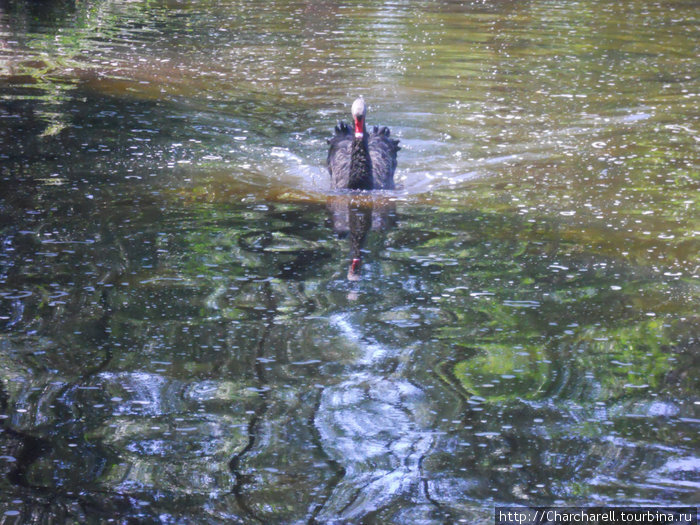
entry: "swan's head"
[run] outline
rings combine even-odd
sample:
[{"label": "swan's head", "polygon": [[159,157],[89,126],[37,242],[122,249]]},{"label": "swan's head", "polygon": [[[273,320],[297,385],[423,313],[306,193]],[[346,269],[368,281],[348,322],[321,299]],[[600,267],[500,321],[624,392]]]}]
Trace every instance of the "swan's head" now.
[{"label": "swan's head", "polygon": [[366,112],[366,106],[362,96],[354,101],[351,111],[353,116],[355,127],[355,138],[362,138],[364,133],[364,124]]}]

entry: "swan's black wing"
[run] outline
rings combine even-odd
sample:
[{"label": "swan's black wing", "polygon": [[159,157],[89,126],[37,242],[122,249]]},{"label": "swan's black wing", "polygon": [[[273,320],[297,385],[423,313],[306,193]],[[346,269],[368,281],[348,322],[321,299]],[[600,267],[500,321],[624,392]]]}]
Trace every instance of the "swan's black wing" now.
[{"label": "swan's black wing", "polygon": [[372,171],[375,189],[394,189],[394,174],[397,164],[397,153],[400,148],[398,145],[399,140],[391,138],[389,128],[385,127],[379,128],[375,126],[369,136],[369,150],[372,166]]},{"label": "swan's black wing", "polygon": [[343,121],[339,121],[335,129],[335,134],[328,142],[330,146],[327,161],[327,165],[331,179],[331,187],[335,189],[343,189],[348,187],[350,177],[351,149],[353,137],[353,132],[349,126]]}]

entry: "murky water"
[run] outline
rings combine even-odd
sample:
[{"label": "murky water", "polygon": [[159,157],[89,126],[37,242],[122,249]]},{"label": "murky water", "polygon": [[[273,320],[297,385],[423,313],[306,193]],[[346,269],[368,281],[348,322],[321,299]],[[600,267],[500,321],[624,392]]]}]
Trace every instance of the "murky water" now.
[{"label": "murky water", "polygon": [[[698,351],[699,343],[698,68],[700,7],[693,1],[266,2],[90,1],[0,2],[0,476],[1,523],[133,520],[169,523],[271,522],[490,523],[496,504],[694,504],[700,499]],[[368,123],[388,125],[401,141],[396,191],[371,196],[331,194],[325,166],[326,140],[359,93],[368,100]],[[351,243],[362,245],[362,280],[347,280]]]}]

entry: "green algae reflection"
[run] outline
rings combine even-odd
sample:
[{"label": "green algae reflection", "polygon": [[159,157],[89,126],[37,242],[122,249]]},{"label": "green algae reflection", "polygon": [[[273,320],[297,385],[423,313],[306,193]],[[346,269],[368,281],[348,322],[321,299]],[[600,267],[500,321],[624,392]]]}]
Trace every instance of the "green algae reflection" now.
[{"label": "green algae reflection", "polygon": [[479,345],[477,355],[470,359],[458,362],[454,367],[454,375],[466,391],[492,402],[524,398],[538,398],[543,391],[551,372],[551,362],[547,360],[542,348],[535,346],[492,344]]}]

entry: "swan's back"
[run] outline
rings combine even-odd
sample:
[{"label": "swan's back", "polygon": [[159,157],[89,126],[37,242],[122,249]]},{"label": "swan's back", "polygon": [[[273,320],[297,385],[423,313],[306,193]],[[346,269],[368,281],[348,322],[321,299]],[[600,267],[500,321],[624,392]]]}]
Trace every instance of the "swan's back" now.
[{"label": "swan's back", "polygon": [[390,138],[390,131],[388,127],[380,127],[374,126],[369,136],[368,148],[371,160],[374,189],[394,189],[394,175],[397,164],[397,153],[400,148],[398,145],[399,140]]},{"label": "swan's back", "polygon": [[328,141],[330,146],[327,161],[327,165],[331,178],[331,187],[334,189],[347,189],[350,181],[351,152],[351,148],[353,137],[353,133],[349,126],[344,122],[340,121],[335,128],[335,135]]}]

